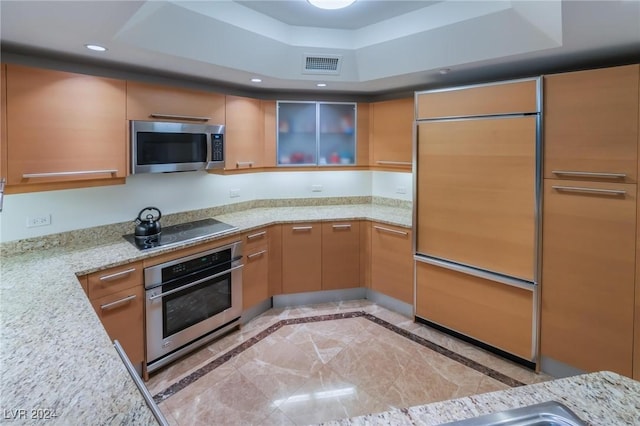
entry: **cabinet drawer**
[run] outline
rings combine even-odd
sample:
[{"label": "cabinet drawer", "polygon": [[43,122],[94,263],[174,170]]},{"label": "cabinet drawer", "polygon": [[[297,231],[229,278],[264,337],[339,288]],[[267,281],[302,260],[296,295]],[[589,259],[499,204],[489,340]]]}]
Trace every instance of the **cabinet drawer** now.
[{"label": "cabinet drawer", "polygon": [[419,93],[417,97],[417,118],[420,119],[502,114],[537,111],[537,83],[535,79],[526,81],[510,82],[500,84],[458,88],[458,89]]},{"label": "cabinet drawer", "polygon": [[244,244],[243,251],[245,255],[253,251],[256,247],[260,247],[264,245],[268,244],[269,238],[269,228],[262,228],[247,232],[244,236]]},{"label": "cabinet drawer", "polygon": [[134,364],[142,362],[144,358],[143,307],[144,302],[142,283],[140,285],[117,292],[91,301],[93,307],[101,321],[111,340],[115,339],[119,340],[128,356]]},{"label": "cabinet drawer", "polygon": [[90,274],[88,277],[88,297],[93,300],[104,297],[129,288],[143,285],[142,262],[138,262]]},{"label": "cabinet drawer", "polygon": [[528,290],[515,287],[416,261],[416,315],[423,318],[528,360],[532,359],[533,307],[533,292]]}]

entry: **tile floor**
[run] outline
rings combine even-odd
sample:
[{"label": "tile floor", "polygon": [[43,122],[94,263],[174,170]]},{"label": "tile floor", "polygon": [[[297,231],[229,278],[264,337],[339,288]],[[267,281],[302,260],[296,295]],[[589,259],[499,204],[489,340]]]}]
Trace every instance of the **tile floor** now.
[{"label": "tile floor", "polygon": [[189,355],[152,375],[147,386],[171,425],[288,425],[311,424],[504,389],[509,387],[549,380],[549,376],[536,373],[365,300],[358,300],[281,309],[272,309],[255,318],[242,328]]}]

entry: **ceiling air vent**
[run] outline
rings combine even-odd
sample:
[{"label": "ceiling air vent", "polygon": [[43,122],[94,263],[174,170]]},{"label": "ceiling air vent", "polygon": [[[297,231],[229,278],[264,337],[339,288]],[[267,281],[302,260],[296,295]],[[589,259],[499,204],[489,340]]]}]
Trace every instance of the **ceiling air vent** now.
[{"label": "ceiling air vent", "polygon": [[303,73],[308,74],[336,75],[340,74],[342,62],[342,56],[336,55],[315,55],[305,54],[303,57]]}]

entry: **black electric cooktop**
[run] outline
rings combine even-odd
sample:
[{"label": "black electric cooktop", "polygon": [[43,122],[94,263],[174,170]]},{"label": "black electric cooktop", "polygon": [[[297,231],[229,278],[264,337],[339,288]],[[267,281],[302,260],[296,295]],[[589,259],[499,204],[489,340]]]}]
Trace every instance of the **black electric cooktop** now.
[{"label": "black electric cooktop", "polygon": [[211,218],[206,219],[174,225],[161,228],[161,231],[159,235],[150,236],[143,239],[135,238],[134,234],[123,235],[122,237],[141,250],[174,245],[181,243],[194,241],[226,233],[237,230],[239,228]]}]

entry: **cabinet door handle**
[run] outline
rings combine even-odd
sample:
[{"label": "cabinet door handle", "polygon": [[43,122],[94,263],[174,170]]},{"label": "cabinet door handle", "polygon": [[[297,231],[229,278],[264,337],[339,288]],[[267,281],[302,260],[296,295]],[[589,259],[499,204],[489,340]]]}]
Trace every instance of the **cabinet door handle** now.
[{"label": "cabinet door handle", "polygon": [[133,268],[126,270],[112,274],[99,277],[100,281],[109,281],[117,279],[135,272],[136,268]]},{"label": "cabinet door handle", "polygon": [[0,178],[0,212],[2,212],[4,195],[5,186],[6,182],[6,178]]},{"label": "cabinet door handle", "polygon": [[378,160],[377,160],[376,162],[377,164],[386,165],[402,165],[402,166],[406,165],[410,166],[414,163],[410,162],[396,161]]},{"label": "cabinet door handle", "polygon": [[237,168],[245,167],[249,167],[249,168],[253,167],[254,163],[254,161],[248,161],[244,162],[237,162],[236,165]]},{"label": "cabinet door handle", "polygon": [[247,256],[248,259],[252,259],[256,257],[264,255],[266,252],[267,254],[267,250],[264,250],[248,255]]},{"label": "cabinet door handle", "polygon": [[551,174],[559,175],[581,177],[603,178],[612,179],[624,179],[627,175],[624,173],[609,173],[591,172],[573,171],[557,170],[553,170]]},{"label": "cabinet door handle", "polygon": [[381,231],[390,233],[397,234],[405,236],[408,236],[408,232],[400,231],[388,228],[375,225],[373,227],[378,230]]},{"label": "cabinet door handle", "polygon": [[627,191],[623,190],[597,189],[597,188],[574,187],[570,186],[552,186],[552,188],[558,191],[579,192],[588,193],[592,193],[608,195],[625,195]]},{"label": "cabinet door handle", "polygon": [[121,306],[133,300],[138,296],[134,295],[131,295],[122,299],[102,305],[100,306],[101,310],[110,310]]},{"label": "cabinet door handle", "polygon": [[189,116],[177,115],[157,113],[151,113],[150,116],[152,118],[156,118],[176,120],[193,121],[201,121],[205,122],[211,120],[211,117]]},{"label": "cabinet door handle", "polygon": [[311,226],[293,226],[292,229],[294,231],[308,231],[313,229],[313,227]]},{"label": "cabinet door handle", "polygon": [[247,238],[249,240],[265,236],[266,235],[266,231],[262,231],[255,234],[248,235]]},{"label": "cabinet door handle", "polygon": [[95,174],[117,174],[118,170],[113,168],[113,170],[109,169],[110,170],[97,170],[79,171],[59,172],[37,173],[27,174],[23,174],[22,177],[26,179],[29,178],[41,178],[63,176],[88,175]]},{"label": "cabinet door handle", "polygon": [[333,229],[349,229],[351,228],[351,224],[336,224],[332,225]]}]

